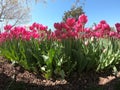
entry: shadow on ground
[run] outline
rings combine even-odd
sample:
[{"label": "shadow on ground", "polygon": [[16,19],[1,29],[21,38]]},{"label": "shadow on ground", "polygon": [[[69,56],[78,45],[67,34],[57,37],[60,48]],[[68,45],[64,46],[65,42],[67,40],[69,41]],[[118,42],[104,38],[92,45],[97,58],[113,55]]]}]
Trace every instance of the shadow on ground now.
[{"label": "shadow on ground", "polygon": [[59,85],[49,86],[41,85],[26,83],[22,81],[16,81],[10,77],[3,73],[0,73],[0,90],[120,90],[120,78],[116,78],[107,83],[103,85],[94,84],[92,81],[90,85],[90,82],[89,85],[86,81],[86,86],[85,84],[84,86],[85,82],[82,86],[81,81],[77,80],[79,81],[76,81],[76,83],[72,82],[72,81],[67,84],[60,85],[58,84]]}]

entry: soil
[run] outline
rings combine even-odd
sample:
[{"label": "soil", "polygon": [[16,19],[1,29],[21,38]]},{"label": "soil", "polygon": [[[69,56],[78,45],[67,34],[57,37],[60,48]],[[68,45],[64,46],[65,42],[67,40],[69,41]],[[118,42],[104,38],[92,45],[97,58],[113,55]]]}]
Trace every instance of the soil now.
[{"label": "soil", "polygon": [[18,65],[19,66],[13,66],[9,61],[2,57],[0,57],[0,90],[120,90],[120,73],[118,72],[116,76],[111,73],[113,72],[109,72],[103,73],[102,72],[98,73],[89,72],[81,75],[79,76],[75,73],[70,77],[66,79],[60,79],[54,80],[56,79],[51,79],[47,80],[44,78],[39,74],[33,73],[23,69],[23,68]]}]

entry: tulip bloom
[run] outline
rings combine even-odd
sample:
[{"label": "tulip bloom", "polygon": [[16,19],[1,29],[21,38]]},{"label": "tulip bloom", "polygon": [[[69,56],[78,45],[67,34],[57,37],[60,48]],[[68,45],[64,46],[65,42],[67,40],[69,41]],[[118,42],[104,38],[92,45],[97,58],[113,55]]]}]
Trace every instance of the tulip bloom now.
[{"label": "tulip bloom", "polygon": [[4,30],[7,31],[11,30],[12,26],[13,25],[6,25],[5,27],[4,25]]},{"label": "tulip bloom", "polygon": [[79,16],[78,21],[83,24],[86,24],[88,20],[86,15],[84,14],[83,14]]},{"label": "tulip bloom", "polygon": [[117,23],[115,24],[117,32],[119,33],[120,31],[120,23]]},{"label": "tulip bloom", "polygon": [[66,20],[66,24],[70,27],[73,27],[75,23],[75,19],[73,18],[69,18]]}]

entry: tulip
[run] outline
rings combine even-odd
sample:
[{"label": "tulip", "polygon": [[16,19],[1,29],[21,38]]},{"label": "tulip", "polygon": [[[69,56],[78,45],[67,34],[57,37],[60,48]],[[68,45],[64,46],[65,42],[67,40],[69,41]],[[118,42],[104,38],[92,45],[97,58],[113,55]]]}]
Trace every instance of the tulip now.
[{"label": "tulip", "polygon": [[84,14],[83,14],[79,16],[78,21],[83,24],[86,24],[88,20],[86,15]]},{"label": "tulip", "polygon": [[116,23],[115,26],[118,33],[120,32],[120,23]]}]

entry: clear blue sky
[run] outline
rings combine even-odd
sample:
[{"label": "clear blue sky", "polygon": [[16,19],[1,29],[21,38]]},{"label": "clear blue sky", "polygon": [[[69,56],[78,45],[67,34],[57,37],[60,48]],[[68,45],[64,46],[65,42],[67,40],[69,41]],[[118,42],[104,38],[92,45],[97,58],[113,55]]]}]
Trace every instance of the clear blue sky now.
[{"label": "clear blue sky", "polygon": [[[85,0],[85,6],[84,4],[83,9],[85,13],[88,17],[88,21],[87,26],[92,26],[94,22],[97,23],[101,20],[106,20],[111,26],[115,26],[113,25],[117,22],[120,22],[120,0]],[[60,22],[62,19],[63,14],[64,16],[64,11],[70,10],[70,9],[72,5],[75,0],[48,0],[47,4],[40,3],[31,5],[32,9],[31,10],[32,20],[31,18],[31,23],[36,22],[43,24],[48,26],[48,27],[53,29],[53,26],[54,22]]]}]

